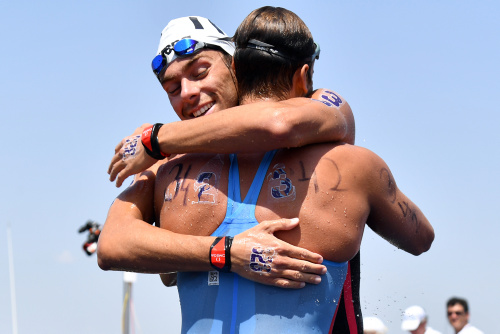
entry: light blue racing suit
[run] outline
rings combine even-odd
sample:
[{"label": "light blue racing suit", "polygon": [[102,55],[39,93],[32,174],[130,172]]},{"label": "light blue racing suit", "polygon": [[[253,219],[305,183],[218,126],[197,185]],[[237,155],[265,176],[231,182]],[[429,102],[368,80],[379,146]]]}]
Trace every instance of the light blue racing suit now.
[{"label": "light blue racing suit", "polygon": [[[250,281],[232,273],[212,272],[184,272],[178,274],[178,286],[182,315],[182,333],[329,333],[334,322],[341,291],[346,277],[347,262],[339,263],[324,260],[323,264],[329,269],[322,277],[322,282],[317,285],[307,284],[303,289],[286,289],[264,285]],[[236,155],[230,155],[231,163],[229,177],[227,210],[225,219],[212,236],[234,236],[258,224],[255,215],[255,207],[267,170],[276,151],[266,152],[245,199],[241,202],[238,165]],[[259,256],[260,249],[256,246],[256,253],[250,261],[255,261],[254,268],[264,268],[269,259],[265,253]]]}]

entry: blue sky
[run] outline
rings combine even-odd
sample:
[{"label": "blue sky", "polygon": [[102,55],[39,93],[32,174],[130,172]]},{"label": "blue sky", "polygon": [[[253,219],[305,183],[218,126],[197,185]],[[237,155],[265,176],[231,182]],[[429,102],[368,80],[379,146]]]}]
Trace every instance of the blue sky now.
[{"label": "blue sky", "polygon": [[[500,326],[492,314],[500,299],[497,237],[500,233],[498,209],[500,178],[498,117],[500,4],[494,1],[308,1],[274,1],[239,4],[233,1],[194,1],[188,2],[144,1],[17,1],[0,2],[0,39],[2,46],[0,69],[0,129],[5,138],[1,151],[0,171],[4,177],[0,194],[0,333],[12,332],[7,247],[7,224],[11,224],[16,285],[18,333],[120,333],[121,325],[122,273],[100,271],[95,256],[87,257],[80,248],[86,236],[76,231],[88,218],[103,223],[110,204],[120,191],[108,179],[106,170],[117,142],[142,123],[178,121],[165,94],[150,71],[150,62],[155,54],[161,31],[170,19],[190,15],[206,16],[231,35],[248,12],[263,5],[283,6],[299,14],[322,47],[321,58],[315,65],[315,87],[333,88],[348,100],[356,116],[357,144],[375,151],[388,163],[401,189],[419,205],[435,228],[436,238],[430,252],[416,258],[395,248],[366,228],[361,251],[362,271],[361,294],[363,315],[378,315],[388,326],[391,333],[399,333],[402,310],[416,303],[427,309],[432,327],[446,333],[453,333],[445,318],[445,301],[454,294],[469,299],[472,323],[487,333],[500,332]],[[133,291],[138,333],[175,333],[180,326],[177,290],[164,288],[155,275],[139,275]]]}]

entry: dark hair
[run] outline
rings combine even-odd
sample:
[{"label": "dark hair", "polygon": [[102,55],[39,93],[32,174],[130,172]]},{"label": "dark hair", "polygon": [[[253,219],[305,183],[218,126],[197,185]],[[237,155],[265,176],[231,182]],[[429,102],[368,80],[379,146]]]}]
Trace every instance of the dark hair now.
[{"label": "dark hair", "polygon": [[[307,26],[295,13],[280,7],[265,6],[251,12],[239,26],[233,38],[236,45],[236,50],[234,56],[235,69],[240,97],[249,95],[267,98],[274,98],[285,99],[292,86],[292,79],[295,71],[306,63],[312,65],[313,61],[311,57],[315,51],[315,45],[311,34]],[[248,46],[251,39],[274,46],[280,55],[276,55],[269,51]],[[308,76],[310,89],[312,89],[312,77],[309,69]]]},{"label": "dark hair", "polygon": [[448,308],[457,304],[459,304],[463,306],[465,314],[469,312],[468,303],[466,299],[455,297],[453,297],[449,299],[447,303],[447,308]]}]

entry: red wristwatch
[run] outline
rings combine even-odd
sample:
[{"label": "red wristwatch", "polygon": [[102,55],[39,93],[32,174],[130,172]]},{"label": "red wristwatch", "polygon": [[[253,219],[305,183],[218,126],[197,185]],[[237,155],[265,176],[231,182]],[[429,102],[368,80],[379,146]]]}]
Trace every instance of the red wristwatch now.
[{"label": "red wristwatch", "polygon": [[232,245],[233,237],[227,236],[223,237],[217,237],[214,241],[210,248],[210,252],[209,254],[210,258],[210,262],[213,268],[219,271],[226,272],[230,272],[231,268],[230,250]]},{"label": "red wristwatch", "polygon": [[158,140],[158,133],[163,124],[161,123],[157,123],[144,129],[141,137],[141,141],[148,155],[155,159],[160,160],[170,156],[170,154],[166,154],[161,151]]}]

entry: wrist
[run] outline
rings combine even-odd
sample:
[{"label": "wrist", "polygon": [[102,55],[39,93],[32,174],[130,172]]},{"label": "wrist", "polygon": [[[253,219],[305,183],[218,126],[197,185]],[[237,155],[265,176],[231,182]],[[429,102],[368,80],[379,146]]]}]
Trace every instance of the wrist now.
[{"label": "wrist", "polygon": [[157,160],[162,160],[171,155],[161,152],[160,146],[158,140],[158,133],[163,124],[161,123],[157,123],[144,129],[141,137],[141,141],[148,155]]},{"label": "wrist", "polygon": [[210,263],[212,267],[216,270],[224,272],[231,272],[231,259],[230,252],[233,240],[234,237],[226,236],[224,237],[217,237],[214,241],[210,248],[209,257]]}]

